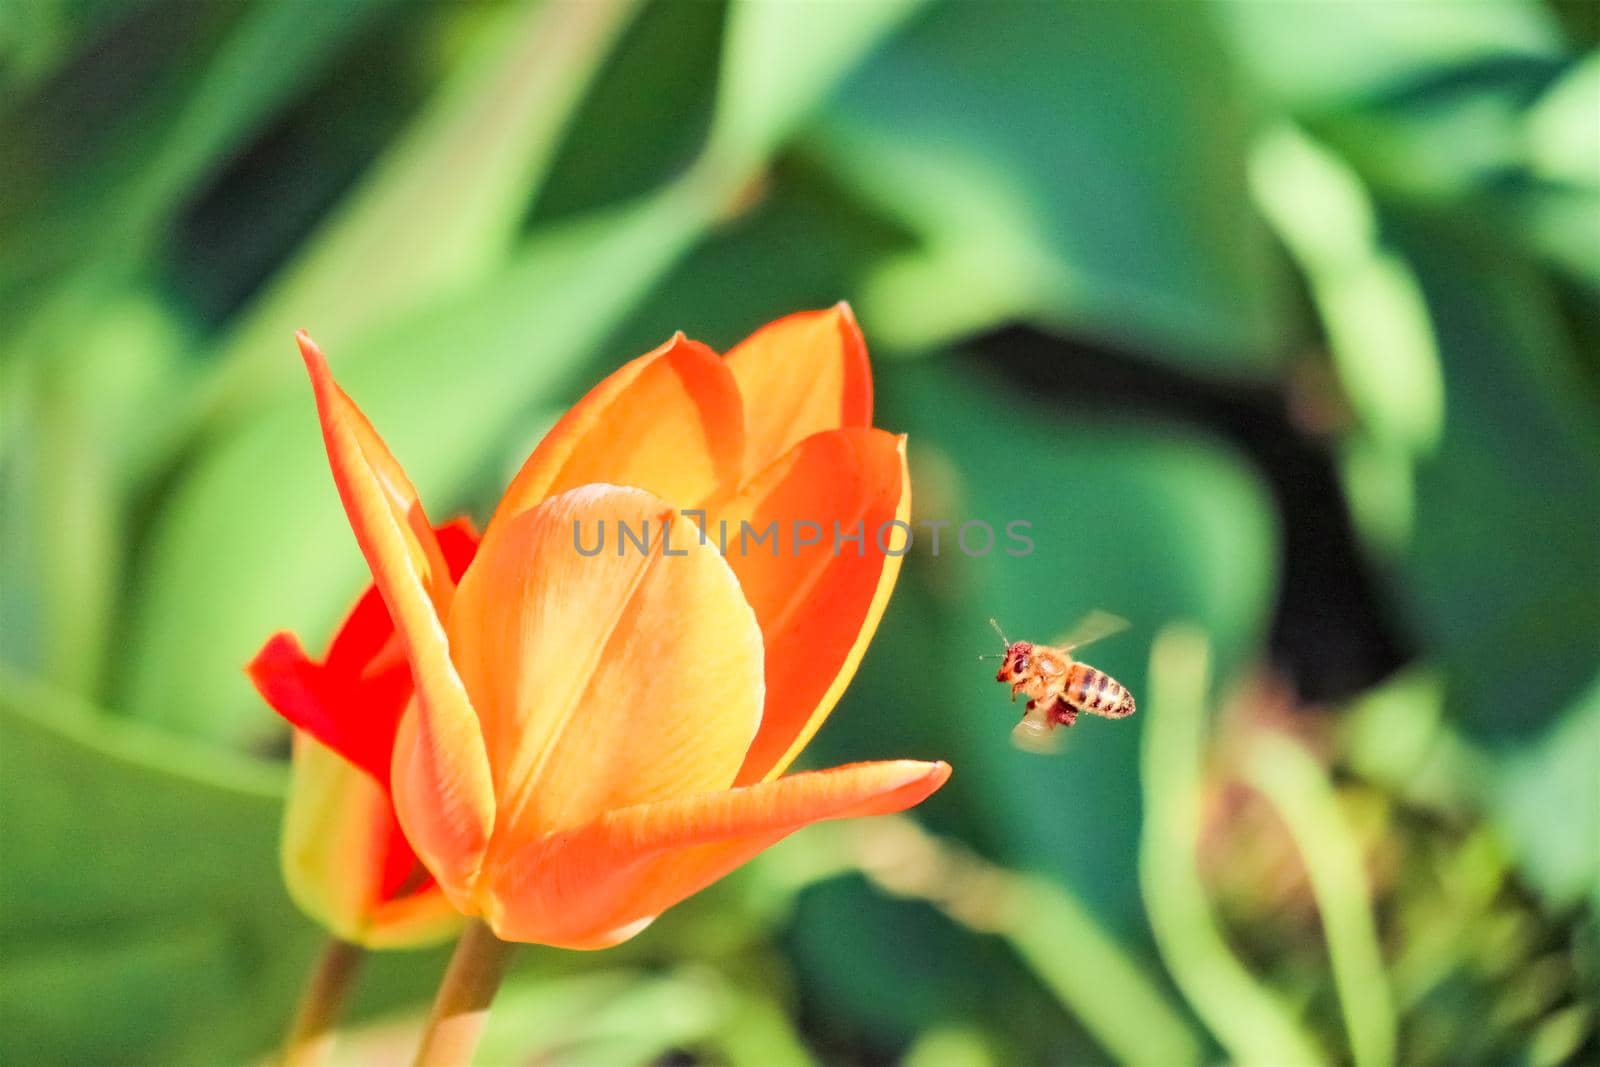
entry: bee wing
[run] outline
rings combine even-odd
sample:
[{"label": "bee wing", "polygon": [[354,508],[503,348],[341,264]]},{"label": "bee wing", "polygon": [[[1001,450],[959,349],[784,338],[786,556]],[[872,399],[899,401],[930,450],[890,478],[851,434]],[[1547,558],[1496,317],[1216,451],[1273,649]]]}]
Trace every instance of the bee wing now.
[{"label": "bee wing", "polygon": [[1131,624],[1124,618],[1105,611],[1094,610],[1084,616],[1059,640],[1054,643],[1067,649],[1077,648],[1113,635],[1127,628]]},{"label": "bee wing", "polygon": [[1016,724],[1011,734],[1012,744],[1020,750],[1037,754],[1054,754],[1060,752],[1062,745],[1061,730],[1049,724],[1025,717]]}]

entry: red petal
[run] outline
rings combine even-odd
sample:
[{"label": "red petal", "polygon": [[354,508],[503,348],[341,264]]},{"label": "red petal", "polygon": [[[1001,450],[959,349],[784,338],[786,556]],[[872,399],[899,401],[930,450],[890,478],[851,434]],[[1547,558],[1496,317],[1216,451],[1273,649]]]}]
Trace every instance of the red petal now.
[{"label": "red petal", "polygon": [[[369,585],[338,630],[322,663],[311,661],[294,635],[284,631],[272,636],[247,667],[247,673],[266,702],[287,721],[305,731],[388,788],[391,758],[398,723],[412,694],[411,673],[388,612],[376,587]],[[477,538],[468,519],[458,519],[435,530],[452,579],[459,580],[476,552]]]}]

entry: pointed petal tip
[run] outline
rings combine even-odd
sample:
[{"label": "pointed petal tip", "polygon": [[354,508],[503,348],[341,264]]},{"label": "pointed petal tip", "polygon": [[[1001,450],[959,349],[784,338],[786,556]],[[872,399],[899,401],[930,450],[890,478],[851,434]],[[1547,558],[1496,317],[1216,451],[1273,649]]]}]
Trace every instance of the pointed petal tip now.
[{"label": "pointed petal tip", "polygon": [[865,340],[848,303],[841,301],[832,306],[795,312],[764,325],[731,349],[724,358],[735,374],[744,403],[747,449],[746,474],[756,474],[781,457],[790,448],[814,433],[841,428],[865,428],[872,425],[873,392],[871,371]]},{"label": "pointed petal tip", "polygon": [[941,760],[926,761],[908,760],[893,761],[905,776],[900,788],[920,784],[928,787],[924,796],[930,795],[945,784],[952,772],[952,767],[948,762]]},{"label": "pointed petal tip", "polygon": [[471,542],[462,546],[463,566],[470,561],[469,552],[474,552],[480,537],[476,523],[470,515],[459,515],[436,527],[435,531],[442,539],[446,537],[456,538],[461,542]]},{"label": "pointed petal tip", "polygon": [[952,766],[944,761],[894,760],[884,767],[885,775],[878,793],[879,803],[869,803],[851,814],[862,815],[885,814],[907,810],[920,804],[942,788],[952,773]]},{"label": "pointed petal tip", "polygon": [[682,329],[675,330],[671,338],[657,351],[669,358],[679,357],[684,353],[693,353],[693,357],[708,365],[721,363],[721,357],[714,349],[702,342],[688,336]]},{"label": "pointed petal tip", "polygon": [[306,330],[302,329],[296,331],[295,337],[303,362],[316,390],[320,390],[324,383],[331,380],[331,373],[326,356]]},{"label": "pointed petal tip", "polygon": [[499,526],[551,496],[587,484],[627,485],[688,506],[735,489],[740,480],[744,447],[742,400],[733,374],[716,352],[679,330],[658,347],[618,369],[593,388],[548,431],[507,488],[489,524],[486,539],[494,540]]},{"label": "pointed petal tip", "polygon": [[284,630],[272,634],[249,661],[241,666],[241,670],[259,690],[267,683],[275,671],[287,663],[309,662],[309,658],[296,635],[290,631]]}]

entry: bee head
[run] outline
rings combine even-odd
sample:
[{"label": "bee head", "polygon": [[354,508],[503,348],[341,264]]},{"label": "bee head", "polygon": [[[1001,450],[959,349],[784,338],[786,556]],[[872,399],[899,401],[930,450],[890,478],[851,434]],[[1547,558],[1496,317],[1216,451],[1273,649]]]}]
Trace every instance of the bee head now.
[{"label": "bee head", "polygon": [[1023,676],[1029,668],[1034,647],[1032,643],[1019,641],[1008,645],[995,680],[1001,682],[1014,681]]}]

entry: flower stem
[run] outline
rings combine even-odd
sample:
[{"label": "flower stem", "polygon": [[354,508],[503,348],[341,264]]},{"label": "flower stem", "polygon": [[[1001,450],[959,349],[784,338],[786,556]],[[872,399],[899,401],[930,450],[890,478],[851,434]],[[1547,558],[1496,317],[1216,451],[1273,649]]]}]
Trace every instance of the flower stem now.
[{"label": "flower stem", "polygon": [[499,940],[481,920],[473,920],[462,933],[440,986],[414,1061],[415,1067],[466,1067],[470,1062],[488,1018],[488,1012],[517,945]]},{"label": "flower stem", "polygon": [[284,1045],[281,1060],[283,1067],[318,1067],[326,1058],[333,1044],[336,1024],[360,966],[364,951],[359,946],[331,936],[309,975]]}]

